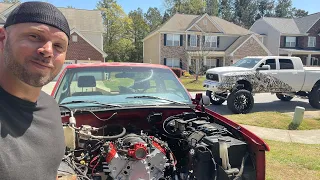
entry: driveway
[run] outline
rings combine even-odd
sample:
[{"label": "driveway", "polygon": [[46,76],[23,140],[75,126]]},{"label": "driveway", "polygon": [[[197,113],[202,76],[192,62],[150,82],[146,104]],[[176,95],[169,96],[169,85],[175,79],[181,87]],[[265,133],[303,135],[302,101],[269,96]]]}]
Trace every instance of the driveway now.
[{"label": "driveway", "polygon": [[[308,102],[308,99],[294,98],[291,101],[287,102],[280,101],[276,96],[269,93],[263,93],[259,94],[255,94],[254,99],[255,103],[253,108],[251,112],[273,111],[275,111],[285,113],[290,113],[294,112],[296,106],[300,106],[305,108],[307,112],[308,111],[312,111],[316,112],[320,110],[316,109],[315,109],[310,106]],[[218,113],[222,115],[229,115],[233,113],[228,109],[227,104],[225,101],[222,105],[218,106],[214,105],[209,105],[209,109],[213,110]],[[192,92],[190,94],[194,97],[196,93]],[[201,92],[204,93],[205,95],[205,92]]]}]

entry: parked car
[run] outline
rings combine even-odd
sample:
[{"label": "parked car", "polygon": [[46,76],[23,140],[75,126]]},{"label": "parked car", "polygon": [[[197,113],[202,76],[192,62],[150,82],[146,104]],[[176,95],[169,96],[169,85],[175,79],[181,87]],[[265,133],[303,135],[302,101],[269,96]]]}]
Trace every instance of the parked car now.
[{"label": "parked car", "polygon": [[258,56],[256,57],[246,57],[238,61],[234,64],[230,66],[214,68],[207,70],[206,75],[206,79],[203,84],[206,89],[206,93],[210,98],[212,104],[216,105],[220,105],[227,100],[227,107],[234,113],[246,113],[250,112],[254,105],[254,101],[253,94],[258,93],[275,93],[278,98],[283,101],[289,101],[296,96],[309,99],[310,105],[315,108],[320,109],[320,67],[304,67],[300,57],[274,56]]},{"label": "parked car", "polygon": [[199,179],[203,180],[222,179],[239,179],[243,178],[265,180],[265,151],[269,151],[268,145],[261,139],[251,132],[232,121],[205,107],[211,102],[207,96],[198,93],[193,99],[169,67],[161,65],[133,63],[101,63],[99,64],[76,64],[67,66],[63,71],[51,94],[60,105],[66,140],[66,155],[59,170],[59,175],[63,177],[71,174],[86,179],[168,179]]}]

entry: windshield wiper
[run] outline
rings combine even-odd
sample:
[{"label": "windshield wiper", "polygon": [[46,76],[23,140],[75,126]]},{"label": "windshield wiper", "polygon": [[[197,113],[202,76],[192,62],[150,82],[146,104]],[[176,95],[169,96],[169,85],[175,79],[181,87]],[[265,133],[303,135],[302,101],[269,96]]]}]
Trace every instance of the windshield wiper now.
[{"label": "windshield wiper", "polygon": [[170,100],[168,99],[155,96],[151,96],[143,95],[141,96],[139,96],[127,97],[128,98],[144,99],[153,99],[164,100],[175,104],[188,105],[188,104],[176,101]]},{"label": "windshield wiper", "polygon": [[123,107],[120,105],[113,104],[109,104],[101,103],[96,101],[80,100],[78,101],[73,101],[62,103],[59,105],[73,104],[86,103],[90,103],[99,105],[107,107]]}]

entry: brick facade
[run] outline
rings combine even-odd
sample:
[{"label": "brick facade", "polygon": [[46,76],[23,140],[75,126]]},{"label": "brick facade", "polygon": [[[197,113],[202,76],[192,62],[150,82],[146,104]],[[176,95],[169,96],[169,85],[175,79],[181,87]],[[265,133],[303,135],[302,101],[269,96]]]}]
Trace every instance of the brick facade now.
[{"label": "brick facade", "polygon": [[[246,41],[239,49],[234,52],[233,60],[237,60],[243,58],[247,56],[267,56],[268,54],[261,46],[252,36],[251,38]],[[230,63],[229,60],[228,58],[228,63]]]},{"label": "brick facade", "polygon": [[80,36],[76,33],[75,32],[70,36],[76,35],[77,37],[77,42],[73,42],[72,40],[72,36],[71,38],[67,53],[67,60],[90,60],[88,59],[95,61],[104,61],[103,55],[93,47],[86,41]]},{"label": "brick facade", "polygon": [[[296,47],[291,47],[295,49],[298,48],[298,49],[315,50],[320,50],[320,36],[318,35],[320,32],[320,20],[318,20],[318,22],[314,24],[314,26],[310,28],[310,30],[306,33],[309,33],[309,36],[316,37],[316,47],[308,47],[308,36],[301,36],[297,37],[297,43]],[[287,48],[289,47],[285,47],[285,36],[281,36],[280,39],[280,47],[283,48]]]},{"label": "brick facade", "polygon": [[182,62],[182,69],[189,69],[187,68],[188,64],[187,57],[188,57],[187,53],[185,49],[185,47],[186,39],[184,35],[183,37],[183,41],[182,46],[164,46],[164,34],[161,34],[161,48],[160,57],[160,64],[164,64],[164,58],[179,58]]}]

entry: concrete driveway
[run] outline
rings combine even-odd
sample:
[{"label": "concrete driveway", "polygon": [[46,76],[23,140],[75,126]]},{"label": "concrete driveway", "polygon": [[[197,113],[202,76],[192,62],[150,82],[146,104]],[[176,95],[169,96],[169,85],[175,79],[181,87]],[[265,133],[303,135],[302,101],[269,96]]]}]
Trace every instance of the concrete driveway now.
[{"label": "concrete driveway", "polygon": [[[305,108],[307,112],[308,111],[312,111],[319,112],[319,110],[311,107],[308,102],[308,99],[293,98],[291,101],[287,102],[280,101],[276,96],[276,94],[272,95],[269,93],[263,93],[259,94],[255,94],[254,99],[255,103],[253,108],[251,112],[273,111],[275,111],[285,113],[290,113],[294,112],[296,106],[300,106]],[[209,108],[222,115],[229,115],[233,113],[228,109],[227,104],[225,101],[223,104],[219,106],[215,105],[210,105]],[[189,93],[194,97],[196,93],[192,92],[193,93]],[[205,95],[205,92],[201,92],[204,93]]]}]

